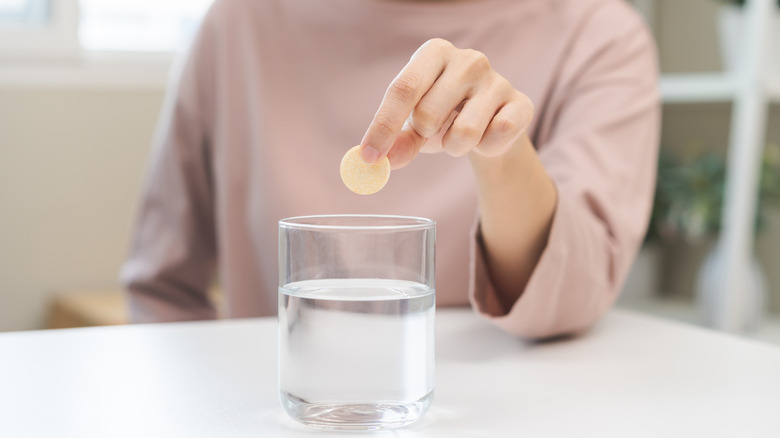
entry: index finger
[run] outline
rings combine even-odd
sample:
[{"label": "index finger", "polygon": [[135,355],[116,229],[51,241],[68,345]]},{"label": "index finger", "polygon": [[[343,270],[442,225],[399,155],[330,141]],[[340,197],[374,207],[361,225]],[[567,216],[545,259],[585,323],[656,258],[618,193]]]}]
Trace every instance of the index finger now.
[{"label": "index finger", "polygon": [[426,43],[415,52],[407,64],[390,84],[376,113],[361,142],[363,160],[369,163],[373,163],[388,153],[408,118],[420,100],[431,87],[444,69],[445,63],[445,51],[443,46],[450,43],[442,40],[431,40]]}]

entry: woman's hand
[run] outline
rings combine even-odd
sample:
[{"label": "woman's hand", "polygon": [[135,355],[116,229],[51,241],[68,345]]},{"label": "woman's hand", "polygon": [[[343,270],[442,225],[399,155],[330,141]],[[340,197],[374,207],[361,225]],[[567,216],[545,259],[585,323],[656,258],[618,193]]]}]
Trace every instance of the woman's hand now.
[{"label": "woman's hand", "polygon": [[363,160],[372,164],[387,154],[393,168],[405,167],[421,152],[434,153],[443,151],[454,156],[462,156],[474,151],[481,155],[493,157],[503,154],[522,137],[533,117],[534,109],[530,99],[515,89],[508,81],[493,70],[486,56],[475,50],[463,50],[442,39],[431,39],[421,46],[387,89],[382,102],[361,142]]},{"label": "woman's hand", "polygon": [[419,152],[445,152],[455,156],[469,155],[475,177],[480,209],[480,222],[482,249],[488,270],[505,311],[509,310],[521,295],[546,245],[557,200],[557,193],[526,132],[534,113],[533,103],[493,69],[485,55],[477,51],[458,49],[445,40],[433,39],[422,45],[391,84],[361,143],[363,160],[372,163],[386,154],[393,168],[403,167],[412,161]]}]

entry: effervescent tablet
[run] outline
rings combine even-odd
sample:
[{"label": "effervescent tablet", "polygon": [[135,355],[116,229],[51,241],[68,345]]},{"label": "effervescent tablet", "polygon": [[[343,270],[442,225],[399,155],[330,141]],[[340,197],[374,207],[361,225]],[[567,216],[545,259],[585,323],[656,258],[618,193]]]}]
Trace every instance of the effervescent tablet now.
[{"label": "effervescent tablet", "polygon": [[361,148],[359,144],[346,152],[341,161],[340,168],[340,174],[343,182],[350,190],[358,194],[365,195],[374,194],[383,188],[389,179],[391,168],[389,160],[386,156],[374,164],[370,164],[364,161],[361,156]]}]

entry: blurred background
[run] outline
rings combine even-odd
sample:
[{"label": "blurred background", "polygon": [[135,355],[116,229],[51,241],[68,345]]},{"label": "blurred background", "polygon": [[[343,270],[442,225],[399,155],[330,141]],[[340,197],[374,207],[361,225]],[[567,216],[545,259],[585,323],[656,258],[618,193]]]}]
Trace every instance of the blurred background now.
[{"label": "blurred background", "polygon": [[[0,0],[0,331],[116,324],[127,321],[117,278],[126,250],[152,138],[171,65],[187,42],[212,0]],[[632,3],[643,13],[657,40],[663,77],[660,85],[664,101],[662,143],[656,199],[651,229],[618,303],[622,307],[780,344],[780,111],[771,103],[780,100],[780,6],[774,0],[728,1],[706,0],[637,0]]]}]

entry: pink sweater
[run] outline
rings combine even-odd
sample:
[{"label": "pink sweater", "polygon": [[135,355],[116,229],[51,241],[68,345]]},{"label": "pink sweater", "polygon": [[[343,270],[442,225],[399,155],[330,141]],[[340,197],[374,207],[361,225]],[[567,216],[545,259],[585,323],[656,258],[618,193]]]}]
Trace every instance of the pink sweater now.
[{"label": "pink sweater", "polygon": [[[592,325],[614,302],[646,230],[653,192],[659,127],[656,60],[653,41],[640,17],[622,0],[480,0],[445,2],[381,0],[218,0],[209,12],[164,106],[131,251],[121,276],[129,292],[132,318],[137,322],[207,319],[217,315],[205,292],[217,273],[230,317],[270,316],[277,313],[277,221],[284,217],[313,214],[374,213],[423,216],[437,221],[437,304],[441,306],[470,305],[506,331],[530,338],[580,331]],[[559,198],[548,243],[518,301],[506,310],[498,302],[481,255],[475,186],[468,158],[421,154],[410,166],[394,172],[386,188],[371,197],[353,194],[341,184],[338,168],[342,153],[359,142],[391,81],[424,40],[443,37],[461,48],[473,48],[486,54],[495,70],[534,101],[537,115],[529,133],[547,170],[556,183]]]}]

